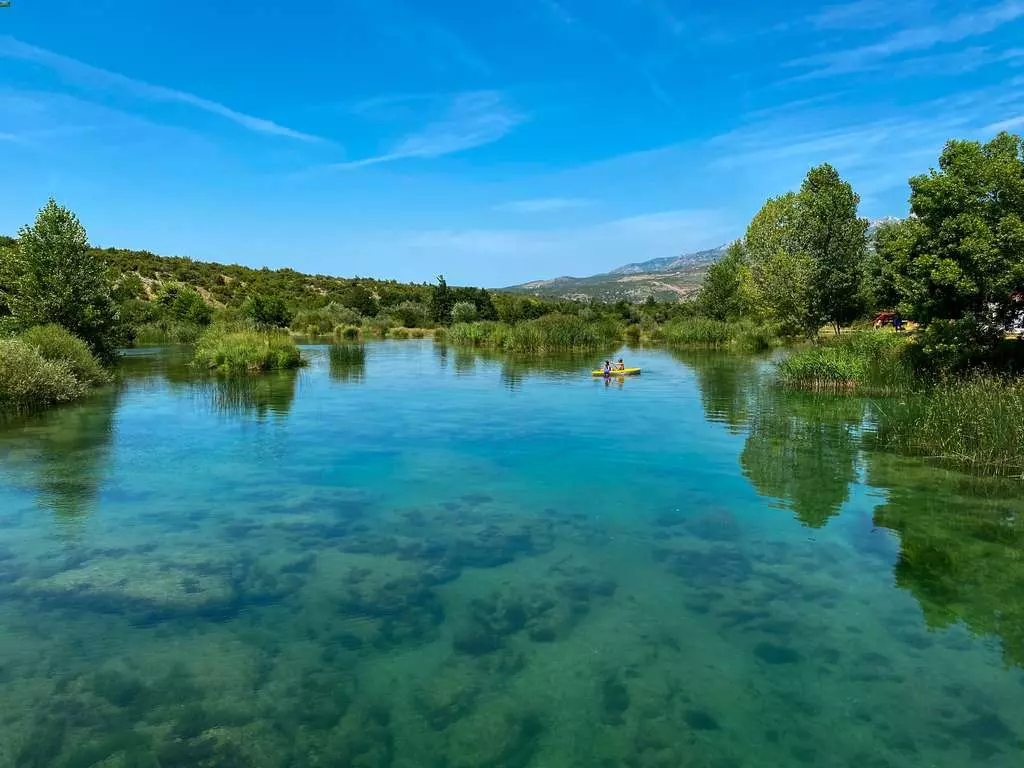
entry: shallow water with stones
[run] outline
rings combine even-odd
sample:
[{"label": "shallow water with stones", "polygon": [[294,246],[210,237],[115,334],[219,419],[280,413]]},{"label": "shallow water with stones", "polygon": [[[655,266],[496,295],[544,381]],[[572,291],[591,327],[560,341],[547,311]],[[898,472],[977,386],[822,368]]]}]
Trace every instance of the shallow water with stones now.
[{"label": "shallow water with stones", "polygon": [[1024,761],[1024,508],[1019,481],[986,481],[871,450],[872,403],[852,398],[816,398],[782,393],[765,382],[765,359],[627,349],[627,363],[643,366],[643,376],[621,382],[590,379],[591,358],[524,362],[405,342],[368,344],[365,364],[332,365],[325,347],[308,346],[309,369],[236,384],[197,378],[174,352],[136,351],[126,360],[121,386],[87,403],[0,427],[0,766],[34,767],[345,766],[364,768],[642,768],[1020,766]]}]

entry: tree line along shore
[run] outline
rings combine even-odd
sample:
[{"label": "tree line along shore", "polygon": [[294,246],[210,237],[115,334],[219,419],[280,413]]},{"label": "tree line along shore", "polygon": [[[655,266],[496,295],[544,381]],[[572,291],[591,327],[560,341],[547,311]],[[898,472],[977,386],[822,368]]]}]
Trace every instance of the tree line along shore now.
[{"label": "tree line along shore", "polygon": [[[908,451],[963,459],[960,463],[1024,474],[1024,397],[1022,391],[1024,304],[1024,141],[1003,132],[988,142],[949,141],[932,170],[910,179],[910,214],[873,228],[859,214],[859,195],[830,164],[811,168],[799,189],[769,199],[720,261],[711,266],[696,300],[601,303],[538,298],[449,285],[442,276],[431,284],[316,275],[163,257],[144,251],[93,248],[75,214],[51,199],[16,237],[0,238],[0,411],[26,411],[75,400],[114,380],[119,348],[144,344],[193,344],[195,367],[223,375],[250,375],[304,364],[294,337],[325,337],[339,345],[354,345],[366,338],[433,338],[446,344],[522,354],[606,350],[624,342],[756,352],[784,344],[796,346],[777,367],[779,384],[813,391],[912,396],[913,409],[894,421],[892,442]],[[968,442],[1005,445],[1001,460],[972,461]],[[871,328],[880,312],[913,320],[913,332]],[[988,422],[984,413],[999,414],[1003,426]]]}]

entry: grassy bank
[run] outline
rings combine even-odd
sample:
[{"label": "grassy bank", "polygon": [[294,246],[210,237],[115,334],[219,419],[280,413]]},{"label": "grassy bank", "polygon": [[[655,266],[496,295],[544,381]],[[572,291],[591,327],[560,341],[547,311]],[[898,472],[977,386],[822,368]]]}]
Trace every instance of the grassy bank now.
[{"label": "grassy bank", "polygon": [[876,447],[927,458],[974,473],[1024,476],[1024,380],[976,371],[967,375],[938,378],[915,369],[915,343],[911,337],[887,331],[859,331],[844,334],[809,348],[796,351],[778,366],[779,383],[791,388],[816,391],[851,392],[882,397],[875,404],[877,415]]},{"label": "grassy bank", "polygon": [[81,398],[94,388],[110,381],[110,376],[84,342],[59,326],[49,325],[31,328],[17,336],[0,340],[0,411],[24,411],[72,401]]},{"label": "grassy bank", "polygon": [[907,454],[925,457],[978,473],[1024,477],[1024,381],[981,373],[976,373],[966,377],[939,382],[897,403],[879,405],[879,425],[877,438],[880,446]]},{"label": "grassy bank", "polygon": [[515,353],[535,353],[595,350],[621,341],[622,333],[618,325],[610,321],[588,322],[578,317],[565,315],[549,315],[538,319],[512,323],[492,322],[455,323],[443,335],[443,339],[454,346],[500,350]]},{"label": "grassy bank", "polygon": [[305,364],[294,340],[284,332],[271,332],[233,329],[216,326],[207,330],[197,341],[193,362],[199,367],[229,374],[257,373],[275,370],[295,369]]},{"label": "grassy bank", "polygon": [[817,391],[856,391],[868,394],[880,394],[902,392],[915,388],[918,384],[910,359],[909,338],[892,332],[878,331],[848,332],[812,347],[796,351],[779,365],[780,380],[786,386]]},{"label": "grassy bank", "polygon": [[780,343],[777,333],[772,327],[748,321],[739,321],[727,322],[704,317],[693,317],[668,323],[659,329],[655,329],[651,335],[652,340],[661,341],[672,348],[711,349],[728,349],[744,352],[754,352],[766,350]]}]

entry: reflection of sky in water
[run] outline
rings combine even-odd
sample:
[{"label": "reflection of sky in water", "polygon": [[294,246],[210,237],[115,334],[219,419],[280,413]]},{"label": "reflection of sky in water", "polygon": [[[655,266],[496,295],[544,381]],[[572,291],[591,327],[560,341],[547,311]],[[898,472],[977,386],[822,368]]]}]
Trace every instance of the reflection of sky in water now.
[{"label": "reflection of sky in water", "polygon": [[307,348],[314,364],[302,372],[233,383],[195,380],[181,362],[157,355],[133,355],[122,391],[0,430],[0,712],[0,765],[247,766],[780,766],[1018,765],[1024,733],[1024,589],[1020,487],[979,481],[863,449],[871,405],[858,400],[797,396],[764,385],[762,362],[725,356],[626,352],[645,373],[620,385],[589,378],[594,360],[529,361],[484,357],[413,342],[369,345],[365,365]]}]

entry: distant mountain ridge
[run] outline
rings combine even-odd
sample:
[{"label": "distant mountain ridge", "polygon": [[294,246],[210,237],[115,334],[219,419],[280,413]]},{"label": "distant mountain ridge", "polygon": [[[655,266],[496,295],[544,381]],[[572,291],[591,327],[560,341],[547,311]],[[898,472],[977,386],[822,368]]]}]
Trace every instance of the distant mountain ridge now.
[{"label": "distant mountain ridge", "polygon": [[537,280],[501,289],[505,291],[533,295],[538,297],[609,301],[624,300],[638,302],[651,296],[660,300],[678,300],[692,298],[698,292],[708,266],[723,257],[727,246],[723,246],[675,256],[657,258],[642,262],[623,265],[608,272],[586,277],[560,277],[544,280]]},{"label": "distant mountain ridge", "polygon": [[[565,276],[543,280],[537,280],[501,289],[505,291],[551,298],[611,301],[624,300],[638,302],[652,296],[660,300],[677,300],[693,298],[698,293],[708,267],[723,257],[728,248],[726,244],[721,246],[675,256],[657,258],[641,262],[625,264],[608,272],[586,277],[573,277]],[[901,221],[894,216],[869,220],[867,233],[870,240],[882,225]]]},{"label": "distant mountain ridge", "polygon": [[622,275],[678,271],[696,266],[707,266],[718,260],[724,255],[729,245],[723,245],[716,248],[704,250],[672,257],[661,257],[638,263],[633,263],[618,267],[606,273],[610,275]]}]

